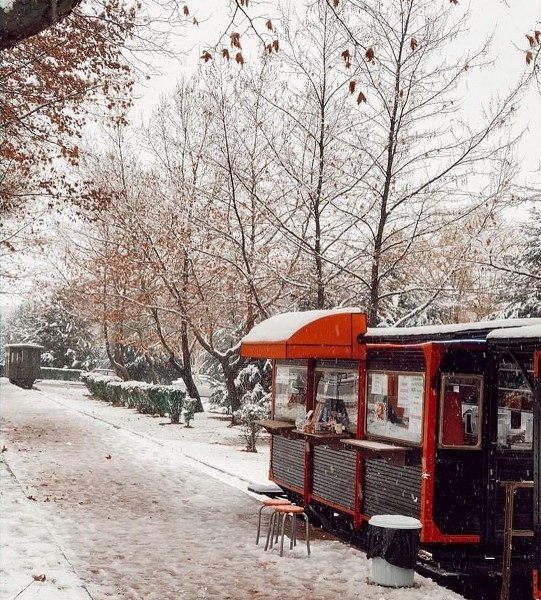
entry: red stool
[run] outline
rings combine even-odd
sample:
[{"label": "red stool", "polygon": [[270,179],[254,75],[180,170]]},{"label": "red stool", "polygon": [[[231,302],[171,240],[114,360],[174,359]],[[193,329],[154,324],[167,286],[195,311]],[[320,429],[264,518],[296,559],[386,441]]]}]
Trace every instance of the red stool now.
[{"label": "red stool", "polygon": [[297,515],[302,515],[306,524],[306,533],[307,553],[310,557],[309,523],[308,518],[303,508],[295,505],[280,505],[274,507],[274,511],[271,517],[268,529],[265,549],[272,548],[276,529],[276,540],[280,531],[281,537],[280,556],[283,556],[283,550],[286,520],[290,517],[290,550],[297,544],[296,522]]},{"label": "red stool", "polygon": [[288,506],[292,504],[289,500],[277,498],[271,499],[270,498],[263,501],[260,510],[259,508],[258,521],[257,533],[256,540],[256,544],[258,544],[260,536],[261,522],[262,516],[262,512],[264,508],[269,507]]}]

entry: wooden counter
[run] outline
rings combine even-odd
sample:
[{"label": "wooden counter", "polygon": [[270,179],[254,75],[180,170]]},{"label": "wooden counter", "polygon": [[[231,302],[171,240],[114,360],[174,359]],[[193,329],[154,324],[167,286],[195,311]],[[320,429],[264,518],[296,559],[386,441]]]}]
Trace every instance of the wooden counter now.
[{"label": "wooden counter", "polygon": [[265,429],[272,434],[284,434],[291,433],[295,428],[295,424],[288,421],[266,419],[256,421],[256,423]]},{"label": "wooden counter", "polygon": [[390,444],[368,440],[342,439],[341,442],[348,446],[350,446],[360,453],[364,458],[369,459],[382,458],[394,464],[400,465],[404,465],[405,461],[405,453],[412,449],[408,447],[397,446]]},{"label": "wooden counter", "polygon": [[347,432],[337,433],[330,432],[328,433],[313,433],[309,432],[301,431],[295,429],[293,432],[296,436],[300,438],[305,438],[309,442],[314,445],[341,445],[345,440],[344,438],[349,434]]}]

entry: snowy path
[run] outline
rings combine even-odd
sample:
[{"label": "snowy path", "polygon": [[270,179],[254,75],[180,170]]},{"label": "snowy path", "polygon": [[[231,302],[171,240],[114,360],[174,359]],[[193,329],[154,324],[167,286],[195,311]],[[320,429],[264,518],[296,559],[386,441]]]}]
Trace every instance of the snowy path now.
[{"label": "snowy path", "polygon": [[[454,600],[460,597],[417,575],[418,588],[407,590],[391,590],[367,584],[369,564],[362,552],[336,541],[314,540],[312,558],[307,558],[302,544],[282,558],[255,545],[254,540],[258,502],[240,490],[206,474],[203,466],[184,456],[190,442],[197,454],[197,428],[179,433],[179,428],[160,427],[151,417],[143,417],[157,434],[128,431],[140,417],[124,409],[115,409],[83,397],[84,390],[70,390],[68,395],[49,389],[24,391],[3,382],[1,386],[2,444],[8,449],[0,455],[24,490],[24,494],[2,464],[2,532],[0,598],[10,600],[36,575],[45,573],[47,581],[34,583],[18,597],[22,600],[35,599],[156,600],[250,599],[267,600],[283,597],[316,600],[332,597],[373,600]],[[207,456],[208,460],[228,453],[223,446]]]}]

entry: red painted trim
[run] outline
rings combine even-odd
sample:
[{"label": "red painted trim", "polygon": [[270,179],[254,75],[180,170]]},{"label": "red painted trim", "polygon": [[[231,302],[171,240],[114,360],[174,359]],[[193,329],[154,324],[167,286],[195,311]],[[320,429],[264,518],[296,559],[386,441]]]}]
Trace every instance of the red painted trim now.
[{"label": "red painted trim", "polygon": [[540,581],[539,574],[537,570],[533,570],[532,575],[533,600],[541,600],[541,590],[539,587]]},{"label": "red painted trim", "polygon": [[273,478],[272,481],[281,487],[289,490],[301,496],[305,495],[304,494],[302,490],[282,481],[278,480],[280,479]]},{"label": "red painted trim", "polygon": [[441,534],[433,522],[435,459],[436,444],[437,404],[437,390],[432,387],[433,380],[437,372],[445,351],[444,347],[440,345],[424,344],[423,349],[426,364],[425,373],[425,394],[423,414],[422,476],[421,485],[421,504],[420,517],[423,527],[421,531],[421,542],[442,541]]},{"label": "red painted trim", "polygon": [[311,489],[313,466],[313,448],[309,442],[305,440],[305,460],[304,467],[305,465],[304,474],[304,505],[306,506],[310,503],[311,497]]},{"label": "red painted trim", "polygon": [[321,504],[323,504],[329,507],[337,510],[343,513],[349,514],[350,516],[354,516],[354,510],[350,509],[338,504],[332,502],[322,497],[316,495],[312,495],[311,498]]},{"label": "red painted trim", "polygon": [[306,412],[314,408],[314,398],[315,394],[314,383],[315,360],[309,360],[307,366],[307,376],[306,399],[306,404],[305,406]]},{"label": "red painted trim", "polygon": [[[356,439],[365,439],[365,419],[366,397],[366,360],[362,359],[359,365],[358,384],[358,403],[357,432]],[[362,520],[361,515],[363,500],[364,476],[364,460],[360,453],[356,451],[355,478],[355,504],[354,527],[359,528]]]}]

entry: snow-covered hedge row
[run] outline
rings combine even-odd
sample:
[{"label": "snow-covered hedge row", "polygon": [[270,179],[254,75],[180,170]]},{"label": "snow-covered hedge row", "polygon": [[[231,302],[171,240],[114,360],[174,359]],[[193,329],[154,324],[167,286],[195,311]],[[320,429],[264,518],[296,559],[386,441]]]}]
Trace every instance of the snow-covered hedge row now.
[{"label": "snow-covered hedge row", "polygon": [[129,381],[125,382],[116,377],[87,373],[83,373],[80,378],[85,384],[92,395],[117,406],[122,406],[135,409],[139,412],[144,414],[157,415],[163,417],[168,414],[172,423],[179,423],[182,410],[191,414],[194,401],[190,398],[186,398],[186,393],[177,387],[162,385],[155,385],[138,381]]},{"label": "snow-covered hedge row", "polygon": [[70,369],[46,367],[41,366],[41,379],[46,380],[78,381],[80,376],[83,371],[79,369]]}]

